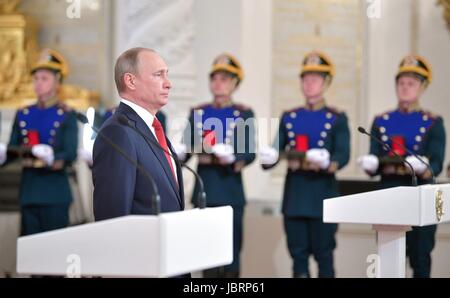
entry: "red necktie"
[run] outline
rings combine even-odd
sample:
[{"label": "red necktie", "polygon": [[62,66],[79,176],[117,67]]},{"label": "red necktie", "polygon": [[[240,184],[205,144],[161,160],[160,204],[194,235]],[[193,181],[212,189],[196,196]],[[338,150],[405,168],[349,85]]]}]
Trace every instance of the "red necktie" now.
[{"label": "red necktie", "polygon": [[155,130],[155,133],[157,138],[160,145],[164,151],[164,153],[172,171],[175,181],[176,183],[177,181],[175,173],[169,152],[168,146],[166,140],[165,134],[161,124],[158,119],[155,116],[152,125]]}]

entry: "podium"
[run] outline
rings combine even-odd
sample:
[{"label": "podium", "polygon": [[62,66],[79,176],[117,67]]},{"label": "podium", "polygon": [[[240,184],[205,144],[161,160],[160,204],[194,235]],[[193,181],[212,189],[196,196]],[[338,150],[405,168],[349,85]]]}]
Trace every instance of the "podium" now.
[{"label": "podium", "polygon": [[377,231],[377,241],[379,261],[377,273],[377,277],[405,277],[406,233],[413,226],[425,226],[450,221],[450,184],[438,184],[434,185],[425,185],[413,187],[398,187],[345,196],[324,200],[323,217],[324,222],[333,223],[346,223],[369,224]]},{"label": "podium", "polygon": [[28,236],[20,237],[17,244],[17,273],[24,274],[80,276],[119,277],[170,277],[208,268],[230,264],[233,258],[233,239],[232,235],[233,219],[233,212],[230,206],[201,209],[192,209],[187,211],[163,213],[157,216],[139,215],[131,215],[52,231]]}]

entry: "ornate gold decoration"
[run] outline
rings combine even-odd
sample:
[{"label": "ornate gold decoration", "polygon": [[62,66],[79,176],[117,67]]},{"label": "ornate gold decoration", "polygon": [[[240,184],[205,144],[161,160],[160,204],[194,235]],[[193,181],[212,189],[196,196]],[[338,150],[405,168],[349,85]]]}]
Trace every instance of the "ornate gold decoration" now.
[{"label": "ornate gold decoration", "polygon": [[443,207],[444,202],[443,199],[443,194],[442,190],[437,190],[435,198],[436,217],[437,217],[438,222],[440,222],[444,214]]},{"label": "ornate gold decoration", "polygon": [[[37,41],[37,26],[33,19],[17,12],[16,9],[21,0],[0,0],[0,108],[19,108],[34,103],[36,98],[33,88],[30,70],[33,62],[37,61],[40,51]],[[63,84],[60,88],[59,93],[61,100],[73,108],[84,109],[90,106],[97,106],[99,102],[99,94],[77,86],[67,84]]]},{"label": "ornate gold decoration", "polygon": [[20,2],[20,0],[0,0],[0,14],[7,14],[14,13],[16,8]]},{"label": "ornate gold decoration", "polygon": [[444,10],[443,15],[447,23],[447,27],[450,32],[450,0],[438,0],[437,3],[437,5],[443,6]]}]

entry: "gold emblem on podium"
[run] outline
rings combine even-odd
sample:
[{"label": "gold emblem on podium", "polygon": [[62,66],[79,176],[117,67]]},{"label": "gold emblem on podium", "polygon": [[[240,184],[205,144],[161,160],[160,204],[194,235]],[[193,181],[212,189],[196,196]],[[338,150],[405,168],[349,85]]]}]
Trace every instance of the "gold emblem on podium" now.
[{"label": "gold emblem on podium", "polygon": [[443,199],[443,194],[442,190],[437,190],[435,198],[435,199],[436,216],[439,223],[440,222],[444,214],[443,207],[444,202]]}]

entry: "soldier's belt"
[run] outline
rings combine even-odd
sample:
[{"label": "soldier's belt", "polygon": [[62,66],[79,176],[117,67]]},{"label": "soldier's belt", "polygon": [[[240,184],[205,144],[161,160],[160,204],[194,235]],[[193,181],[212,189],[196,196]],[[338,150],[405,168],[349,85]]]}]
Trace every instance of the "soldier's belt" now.
[{"label": "soldier's belt", "polygon": [[39,159],[35,158],[23,158],[22,161],[22,166],[25,168],[46,168],[47,166],[47,164],[43,161]]},{"label": "soldier's belt", "polygon": [[382,157],[380,158],[380,162],[381,174],[384,175],[388,176],[393,175],[400,176],[411,175],[410,170],[407,166],[405,166],[404,162],[401,158],[394,156],[395,157],[385,156],[387,157]]},{"label": "soldier's belt", "polygon": [[46,168],[47,166],[45,162],[33,156],[31,151],[31,147],[23,146],[8,146],[7,152],[8,156],[8,157],[19,158],[23,167],[26,168]]},{"label": "soldier's belt", "polygon": [[31,147],[23,146],[8,146],[7,150],[8,158],[18,159],[21,164],[23,168],[29,168],[42,169],[44,168],[48,170],[55,171],[67,170],[72,166],[66,165],[64,160],[55,160],[52,166],[48,166],[44,161],[36,157],[32,154]]},{"label": "soldier's belt", "polygon": [[288,160],[302,160],[306,158],[306,154],[305,152],[293,151],[289,151],[285,152],[281,152],[281,158],[284,158]]},{"label": "soldier's belt", "polygon": [[8,156],[15,157],[21,157],[32,156],[31,149],[31,147],[21,146],[8,146],[7,151]]},{"label": "soldier's belt", "polygon": [[288,168],[292,171],[312,171],[311,163],[310,162],[306,160],[306,153],[304,152],[288,151],[290,152],[282,152],[280,157],[286,159],[287,161]]},{"label": "soldier's belt", "polygon": [[198,163],[201,165],[221,165],[219,160],[214,154],[200,153],[202,154],[198,154]]},{"label": "soldier's belt", "polygon": [[403,165],[384,165],[381,167],[381,171],[382,175],[396,175],[400,176],[411,175],[410,171],[411,170]]}]

